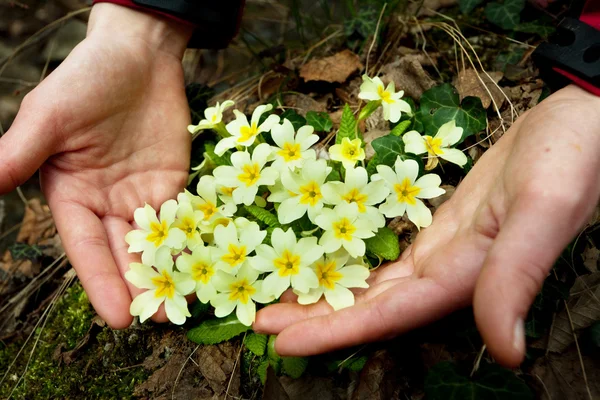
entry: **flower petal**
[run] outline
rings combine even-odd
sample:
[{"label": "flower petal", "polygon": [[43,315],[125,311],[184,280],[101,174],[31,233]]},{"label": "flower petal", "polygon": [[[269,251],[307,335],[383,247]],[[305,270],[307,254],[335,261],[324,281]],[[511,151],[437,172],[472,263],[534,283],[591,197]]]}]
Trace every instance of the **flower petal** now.
[{"label": "flower petal", "polygon": [[152,282],[152,278],[159,276],[159,274],[151,267],[143,264],[137,263],[129,263],[129,270],[125,274],[125,278],[136,287],[142,289],[155,289],[155,286]]},{"label": "flower petal", "polygon": [[431,225],[432,221],[432,216],[431,211],[427,208],[423,202],[417,199],[415,205],[407,205],[407,215],[409,219],[419,228],[423,227],[427,227]]},{"label": "flower petal", "polygon": [[236,311],[236,315],[239,321],[243,324],[247,326],[251,326],[255,320],[256,312],[256,306],[253,301],[249,300],[246,304],[240,302],[237,307]]},{"label": "flower petal", "polygon": [[458,165],[462,167],[463,166],[468,162],[468,159],[466,155],[461,151],[457,149],[444,149],[443,155],[442,153],[438,156],[445,160]]},{"label": "flower petal", "polygon": [[324,251],[322,247],[317,245],[317,241],[318,241],[316,237],[310,237],[306,238],[299,239],[295,247],[295,254],[300,255],[301,259],[301,265],[309,265],[313,263],[317,260],[322,256]]},{"label": "flower petal", "polygon": [[408,132],[404,134],[402,138],[405,145],[405,151],[410,153],[417,154],[422,154],[427,152],[427,149],[425,139],[417,131],[413,130]]},{"label": "flower petal", "polygon": [[337,310],[352,306],[354,305],[354,296],[352,292],[348,289],[339,285],[335,285],[334,289],[325,291],[325,298],[330,305],[337,311]]},{"label": "flower petal", "polygon": [[225,293],[220,293],[215,296],[211,301],[211,305],[216,309],[214,313],[216,317],[221,318],[225,317],[231,314],[236,307],[238,301],[229,300],[229,295]]},{"label": "flower petal", "polygon": [[312,268],[304,267],[301,268],[298,274],[291,277],[291,285],[294,290],[303,293],[307,293],[311,289],[317,288],[319,285],[319,281],[315,272]]},{"label": "flower petal", "polygon": [[365,267],[361,265],[351,265],[342,268],[339,272],[342,274],[342,278],[338,281],[336,283],[347,288],[367,288],[370,286],[366,283],[366,279],[370,276],[370,271]]},{"label": "flower petal", "polygon": [[299,203],[300,196],[297,196],[287,199],[280,203],[277,213],[280,224],[287,224],[301,218],[305,214],[307,210],[307,206]]},{"label": "flower petal", "polygon": [[187,302],[183,296],[175,296],[171,299],[167,298],[165,300],[165,308],[166,314],[169,320],[174,324],[181,325],[185,323],[186,317],[190,317],[191,315],[188,309]]},{"label": "flower petal", "polygon": [[439,187],[441,183],[441,179],[438,175],[434,174],[428,174],[423,176],[416,181],[414,185],[420,188],[420,190],[417,196],[419,198],[425,199],[429,199],[437,197],[445,193],[445,190]]},{"label": "flower petal", "polygon": [[313,304],[320,300],[323,294],[323,288],[320,287],[315,289],[311,290],[307,293],[295,292],[296,295],[297,293],[298,299],[298,303],[304,305]]},{"label": "flower petal", "polygon": [[130,306],[130,314],[134,316],[139,316],[140,322],[144,322],[153,315],[154,315],[165,298],[161,296],[162,297],[156,297],[154,291],[150,290],[135,297],[132,302]]},{"label": "flower petal", "polygon": [[276,298],[280,297],[282,293],[290,287],[290,276],[280,276],[278,272],[276,271],[270,274],[264,279],[262,288],[264,293],[272,296]]},{"label": "flower petal", "polygon": [[284,118],[282,124],[278,124],[272,127],[271,132],[273,140],[279,148],[283,148],[286,143],[290,143],[294,142],[294,129],[292,123],[288,119]]},{"label": "flower petal", "polygon": [[398,157],[395,163],[395,168],[399,181],[401,181],[405,178],[409,178],[411,184],[415,182],[419,172],[419,167],[418,163],[414,160],[410,159],[403,161]]}]

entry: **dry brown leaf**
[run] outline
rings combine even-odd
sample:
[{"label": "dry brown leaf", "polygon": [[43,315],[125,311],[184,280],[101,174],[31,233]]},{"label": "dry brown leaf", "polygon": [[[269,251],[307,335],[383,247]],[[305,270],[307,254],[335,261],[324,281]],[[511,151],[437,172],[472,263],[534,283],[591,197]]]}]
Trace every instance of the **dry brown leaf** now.
[{"label": "dry brown leaf", "polygon": [[352,400],[380,400],[397,399],[403,388],[403,380],[398,378],[400,370],[391,354],[386,350],[379,350],[368,360],[361,372],[359,382],[351,397]]},{"label": "dry brown leaf", "polygon": [[40,200],[35,198],[28,201],[28,206],[25,210],[25,215],[16,240],[17,242],[26,243],[30,245],[37,244],[40,239],[50,238],[56,234],[56,230],[49,207],[46,205],[42,205]]},{"label": "dry brown leaf", "polygon": [[415,99],[419,99],[423,92],[433,87],[436,83],[422,67],[428,62],[422,55],[416,54],[411,54],[403,57],[396,61],[385,66],[382,70],[384,74],[382,78],[384,82],[393,81],[397,90],[403,90],[406,95]]},{"label": "dry brown leaf", "polygon": [[562,352],[574,342],[574,334],[579,335],[581,331],[600,319],[600,272],[595,273],[578,277],[575,282],[570,291],[570,296],[567,303],[575,331],[572,331],[568,315],[566,309],[556,315],[551,335],[548,342],[548,349],[553,352]]},{"label": "dry brown leaf", "polygon": [[332,56],[320,59],[313,59],[300,68],[300,76],[306,81],[323,81],[332,83],[334,82],[343,83],[355,72],[362,69],[363,65],[360,61],[359,56],[346,49]]},{"label": "dry brown leaf", "polygon": [[598,272],[598,267],[600,264],[600,250],[593,246],[588,245],[582,254],[584,266],[592,273]]},{"label": "dry brown leaf", "polygon": [[285,95],[283,99],[285,106],[293,108],[299,115],[306,116],[307,111],[326,112],[327,109],[326,101],[318,101],[308,95],[299,93]]},{"label": "dry brown leaf", "polygon": [[451,197],[454,193],[456,189],[454,186],[450,185],[443,185],[440,187],[446,191],[446,192],[440,196],[435,198],[431,199],[428,200],[431,205],[437,210],[441,205],[451,198]]},{"label": "dry brown leaf", "polygon": [[[580,359],[576,349],[572,348],[571,350],[560,355],[554,355],[550,354],[546,357],[540,358],[536,361],[529,375],[536,378],[530,381],[536,385],[540,400],[590,400],[583,377]],[[600,398],[600,370],[597,359],[583,353],[582,360],[586,371],[588,384],[592,395],[592,399],[596,399]]]},{"label": "dry brown leaf", "polygon": [[488,75],[483,73],[479,73],[473,69],[466,69],[459,72],[455,85],[459,93],[461,100],[468,96],[472,96],[480,98],[484,108],[488,108],[493,103],[492,98],[499,109],[501,107],[505,99],[503,91],[496,85],[503,77],[503,72],[489,72]]},{"label": "dry brown leaf", "polygon": [[436,15],[434,11],[436,11],[441,8],[450,7],[457,4],[457,0],[425,0],[421,2],[411,2],[405,14],[408,15],[426,16],[431,17]]}]

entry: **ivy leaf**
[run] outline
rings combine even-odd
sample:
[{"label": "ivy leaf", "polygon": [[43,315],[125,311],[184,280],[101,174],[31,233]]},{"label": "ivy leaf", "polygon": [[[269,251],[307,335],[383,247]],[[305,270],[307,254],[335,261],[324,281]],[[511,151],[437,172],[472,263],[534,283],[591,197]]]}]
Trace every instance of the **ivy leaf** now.
[{"label": "ivy leaf", "polygon": [[307,124],[307,120],[295,111],[291,109],[286,109],[280,116],[281,119],[288,119],[296,131],[297,130]]},{"label": "ivy leaf", "polygon": [[13,244],[8,248],[14,261],[21,260],[27,260],[34,261],[40,258],[43,254],[42,250],[39,246],[35,245],[30,245],[26,243],[20,243],[18,242]]},{"label": "ivy leaf", "polygon": [[547,24],[543,24],[538,21],[534,21],[530,22],[525,22],[519,24],[514,27],[514,31],[526,33],[535,34],[543,38],[546,38],[555,32],[555,28],[551,25]]},{"label": "ivy leaf", "polygon": [[336,136],[336,144],[340,144],[343,138],[347,137],[351,140],[358,138],[362,140],[362,136],[357,130],[357,122],[348,104],[345,104],[342,114],[339,131]]},{"label": "ivy leaf", "polygon": [[366,250],[375,255],[390,261],[394,261],[400,256],[399,241],[398,237],[390,228],[384,227],[379,229],[375,236],[365,239]]},{"label": "ivy leaf", "polygon": [[478,400],[482,399],[499,400],[533,400],[534,396],[528,386],[511,371],[494,364],[483,364],[472,379],[469,375],[469,371],[451,362],[441,362],[431,368],[425,380],[425,395],[428,400]]},{"label": "ivy leaf", "polygon": [[208,345],[217,344],[235,337],[251,329],[251,326],[247,326],[241,323],[234,314],[233,314],[223,318],[216,318],[202,322],[198,327],[190,329],[187,334],[188,339],[198,344]]},{"label": "ivy leaf", "polygon": [[277,217],[270,212],[262,208],[255,205],[250,205],[248,206],[244,206],[244,209],[255,218],[270,227],[276,227],[280,226],[279,222]]},{"label": "ivy leaf", "polygon": [[374,174],[377,173],[376,166],[380,164],[379,161],[377,154],[374,154],[370,161],[368,163],[366,169],[367,172],[369,177]]},{"label": "ivy leaf", "polygon": [[249,333],[244,340],[244,344],[249,351],[258,356],[264,356],[266,348],[268,339],[268,335],[253,333]]},{"label": "ivy leaf", "polygon": [[488,3],[485,9],[485,14],[488,20],[494,24],[505,30],[512,30],[520,23],[520,15],[525,6],[525,0],[506,0],[502,3]]},{"label": "ivy leaf", "polygon": [[391,130],[390,135],[401,137],[409,127],[413,121],[409,120],[404,120],[406,121],[402,121],[399,123]]},{"label": "ivy leaf", "polygon": [[226,152],[221,156],[216,155],[214,151],[216,145],[212,142],[205,142],[205,148],[204,157],[214,164],[216,166],[231,165],[230,158],[231,154],[230,150]]},{"label": "ivy leaf", "polygon": [[282,357],[282,364],[284,373],[294,379],[297,379],[301,377],[305,371],[308,365],[309,360],[305,357]]},{"label": "ivy leaf", "polygon": [[333,126],[333,123],[330,117],[326,112],[322,112],[308,111],[306,115],[306,120],[307,124],[314,127],[315,131],[320,132],[330,132]]},{"label": "ivy leaf", "polygon": [[372,141],[372,146],[376,153],[379,164],[384,164],[389,166],[393,166],[398,156],[404,155],[404,144],[402,139],[396,136],[391,135],[387,135],[376,139]]},{"label": "ivy leaf", "polygon": [[459,7],[462,13],[464,14],[468,14],[472,12],[475,8],[484,2],[484,0],[459,0],[458,3],[459,3]]},{"label": "ivy leaf", "polygon": [[[432,88],[425,92],[421,98],[421,105],[417,119],[422,123],[426,134],[434,136],[442,125],[452,120],[456,120],[456,125],[463,128],[464,132],[460,143],[466,138],[482,130],[486,127],[486,112],[479,98],[470,96],[465,98],[461,103],[457,90],[450,84],[446,83]],[[415,129],[419,130],[416,126]]]}]

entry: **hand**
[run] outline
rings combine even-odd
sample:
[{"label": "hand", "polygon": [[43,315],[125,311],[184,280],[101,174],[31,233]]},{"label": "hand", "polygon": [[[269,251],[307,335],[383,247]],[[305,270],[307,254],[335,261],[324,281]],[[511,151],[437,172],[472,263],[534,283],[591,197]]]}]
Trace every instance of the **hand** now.
[{"label": "hand", "polygon": [[258,313],[255,330],[278,335],[275,349],[282,355],[311,355],[362,343],[389,338],[442,317],[456,310],[473,304],[478,328],[492,356],[505,366],[517,366],[523,358],[525,347],[523,322],[530,306],[557,257],[589,219],[600,197],[600,99],[571,85],[555,94],[521,117],[511,128],[478,162],[457,189],[453,197],[439,208],[430,227],[423,230],[398,261],[373,272],[368,290],[357,295],[357,303],[352,307],[335,312],[324,302],[302,307],[288,298],[286,302],[270,306]]},{"label": "hand", "polygon": [[133,321],[128,311],[132,297],[139,292],[122,278],[130,263],[137,258],[128,254],[124,236],[131,228],[134,210],[146,202],[158,209],[162,202],[177,195],[185,186],[188,173],[191,138],[186,127],[190,120],[185,94],[181,59],[191,32],[175,23],[115,5],[103,3],[94,6],[90,19],[87,38],[73,50],[65,62],[25,98],[15,122],[0,142],[0,193],[8,192],[25,181],[41,166],[42,187],[51,209],[66,252],[97,312],[114,328],[125,328]]}]

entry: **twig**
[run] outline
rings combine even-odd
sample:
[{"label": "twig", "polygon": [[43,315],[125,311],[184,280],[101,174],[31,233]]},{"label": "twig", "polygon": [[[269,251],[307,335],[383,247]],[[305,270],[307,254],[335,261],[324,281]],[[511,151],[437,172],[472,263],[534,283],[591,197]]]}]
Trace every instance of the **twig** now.
[{"label": "twig", "polygon": [[233,368],[232,373],[227,386],[226,391],[224,398],[226,400],[229,396],[229,390],[232,382],[235,375],[236,370],[241,354],[243,348],[243,344],[247,334],[247,332],[245,332],[240,344],[240,346]]},{"label": "twig", "polygon": [[470,377],[474,377],[473,376],[477,371],[479,369],[482,358],[486,349],[486,345],[484,344],[481,348],[479,352],[477,357],[470,375]]},{"label": "twig", "polygon": [[369,72],[369,65],[370,55],[375,43],[376,42],[382,17],[387,6],[387,1],[383,6],[380,13],[375,30],[374,36],[368,51],[367,53],[366,62],[365,72],[368,76]]},{"label": "twig", "polygon": [[179,371],[175,381],[173,385],[171,396],[172,399],[174,399],[174,393],[180,377],[185,367],[189,360],[191,360],[192,356],[193,356],[200,346],[201,345],[197,345],[188,357],[181,367]]},{"label": "twig", "polygon": [[575,334],[575,330],[567,302],[566,300],[563,300],[565,307],[566,312],[568,317],[571,329],[576,347],[579,360],[581,366],[582,372],[583,377],[587,392],[590,400],[594,400],[589,386],[586,372],[582,356],[578,342],[577,335]]}]

